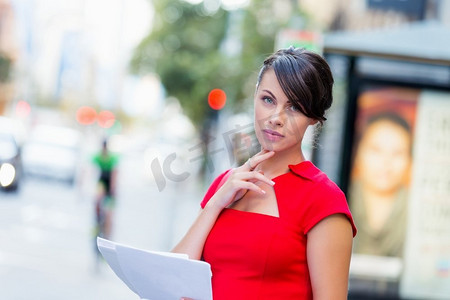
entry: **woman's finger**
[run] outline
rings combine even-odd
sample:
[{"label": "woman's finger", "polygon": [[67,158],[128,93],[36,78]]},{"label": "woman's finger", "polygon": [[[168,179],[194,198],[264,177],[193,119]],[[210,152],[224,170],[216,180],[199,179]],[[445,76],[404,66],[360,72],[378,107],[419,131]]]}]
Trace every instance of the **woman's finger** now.
[{"label": "woman's finger", "polygon": [[263,182],[271,186],[272,186],[276,183],[261,173],[257,171],[252,171],[250,172],[244,172],[236,173],[234,176],[235,179],[241,180],[254,182],[259,181]]},{"label": "woman's finger", "polygon": [[275,152],[266,150],[262,150],[262,151],[258,153],[252,157],[248,159],[244,166],[246,166],[248,170],[253,170],[262,162],[267,159],[271,157],[275,154]]},{"label": "woman's finger", "polygon": [[[237,200],[242,198],[249,190],[251,190],[257,193],[263,194],[267,193],[260,187],[255,183],[258,181],[265,183],[273,187],[274,182],[265,176],[261,173],[257,171],[243,171],[237,172],[233,171],[233,172],[230,176],[226,181],[226,182],[213,197],[218,205],[222,207],[227,207],[231,203]],[[212,203],[211,201],[208,203]]]},{"label": "woman's finger", "polygon": [[237,184],[240,189],[245,190],[251,190],[258,193],[263,194],[267,193],[257,185],[254,183],[246,181],[241,181]]}]

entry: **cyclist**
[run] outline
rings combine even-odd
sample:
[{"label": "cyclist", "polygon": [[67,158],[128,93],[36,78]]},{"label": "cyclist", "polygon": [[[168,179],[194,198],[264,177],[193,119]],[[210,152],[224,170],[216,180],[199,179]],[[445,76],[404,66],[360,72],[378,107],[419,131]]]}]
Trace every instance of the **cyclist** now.
[{"label": "cyclist", "polygon": [[100,172],[98,180],[96,203],[97,233],[97,235],[106,238],[110,238],[112,229],[112,217],[115,203],[116,189],[117,171],[118,157],[109,151],[108,146],[108,141],[104,139],[101,151],[93,156],[93,163],[99,168]]}]

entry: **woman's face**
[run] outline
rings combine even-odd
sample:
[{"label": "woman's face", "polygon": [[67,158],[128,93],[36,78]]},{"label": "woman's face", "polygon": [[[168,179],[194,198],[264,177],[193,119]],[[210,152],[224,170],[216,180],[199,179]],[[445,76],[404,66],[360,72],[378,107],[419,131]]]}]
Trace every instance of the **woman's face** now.
[{"label": "woman's face", "polygon": [[312,119],[307,117],[295,109],[284,93],[277,79],[273,69],[269,69],[264,74],[255,93],[254,104],[255,132],[259,142],[263,149],[272,150],[276,152],[291,150],[299,152],[304,134],[308,126],[314,123]]},{"label": "woman's face", "polygon": [[410,153],[410,138],[409,134],[405,129],[389,120],[382,120],[372,124],[365,133],[360,143],[357,155],[357,166],[360,171],[364,189],[380,193],[390,193],[395,192],[404,181],[409,171],[411,158]]}]

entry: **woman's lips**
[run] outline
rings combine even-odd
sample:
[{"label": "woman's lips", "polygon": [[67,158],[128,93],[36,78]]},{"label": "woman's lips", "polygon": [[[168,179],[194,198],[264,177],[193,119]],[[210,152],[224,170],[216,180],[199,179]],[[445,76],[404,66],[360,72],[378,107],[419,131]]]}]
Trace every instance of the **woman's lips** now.
[{"label": "woman's lips", "polygon": [[281,134],[275,131],[267,129],[263,129],[265,130],[262,130],[265,138],[268,140],[273,142],[281,140],[283,137],[284,139],[284,135]]}]

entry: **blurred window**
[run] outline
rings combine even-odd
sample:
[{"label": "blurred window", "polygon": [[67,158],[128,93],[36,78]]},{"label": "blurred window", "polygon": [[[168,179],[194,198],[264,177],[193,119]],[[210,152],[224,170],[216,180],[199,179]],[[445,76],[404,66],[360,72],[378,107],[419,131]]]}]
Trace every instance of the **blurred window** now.
[{"label": "blurred window", "polygon": [[10,136],[4,135],[0,135],[0,158],[7,158],[5,159],[11,158],[17,155],[18,154],[18,150],[16,145],[12,137]]},{"label": "blurred window", "polygon": [[389,60],[370,58],[365,57],[358,60],[357,63],[357,71],[359,74],[386,80],[392,80],[411,83],[440,85],[450,85],[450,70],[447,66],[439,65],[435,65],[407,62]]}]

